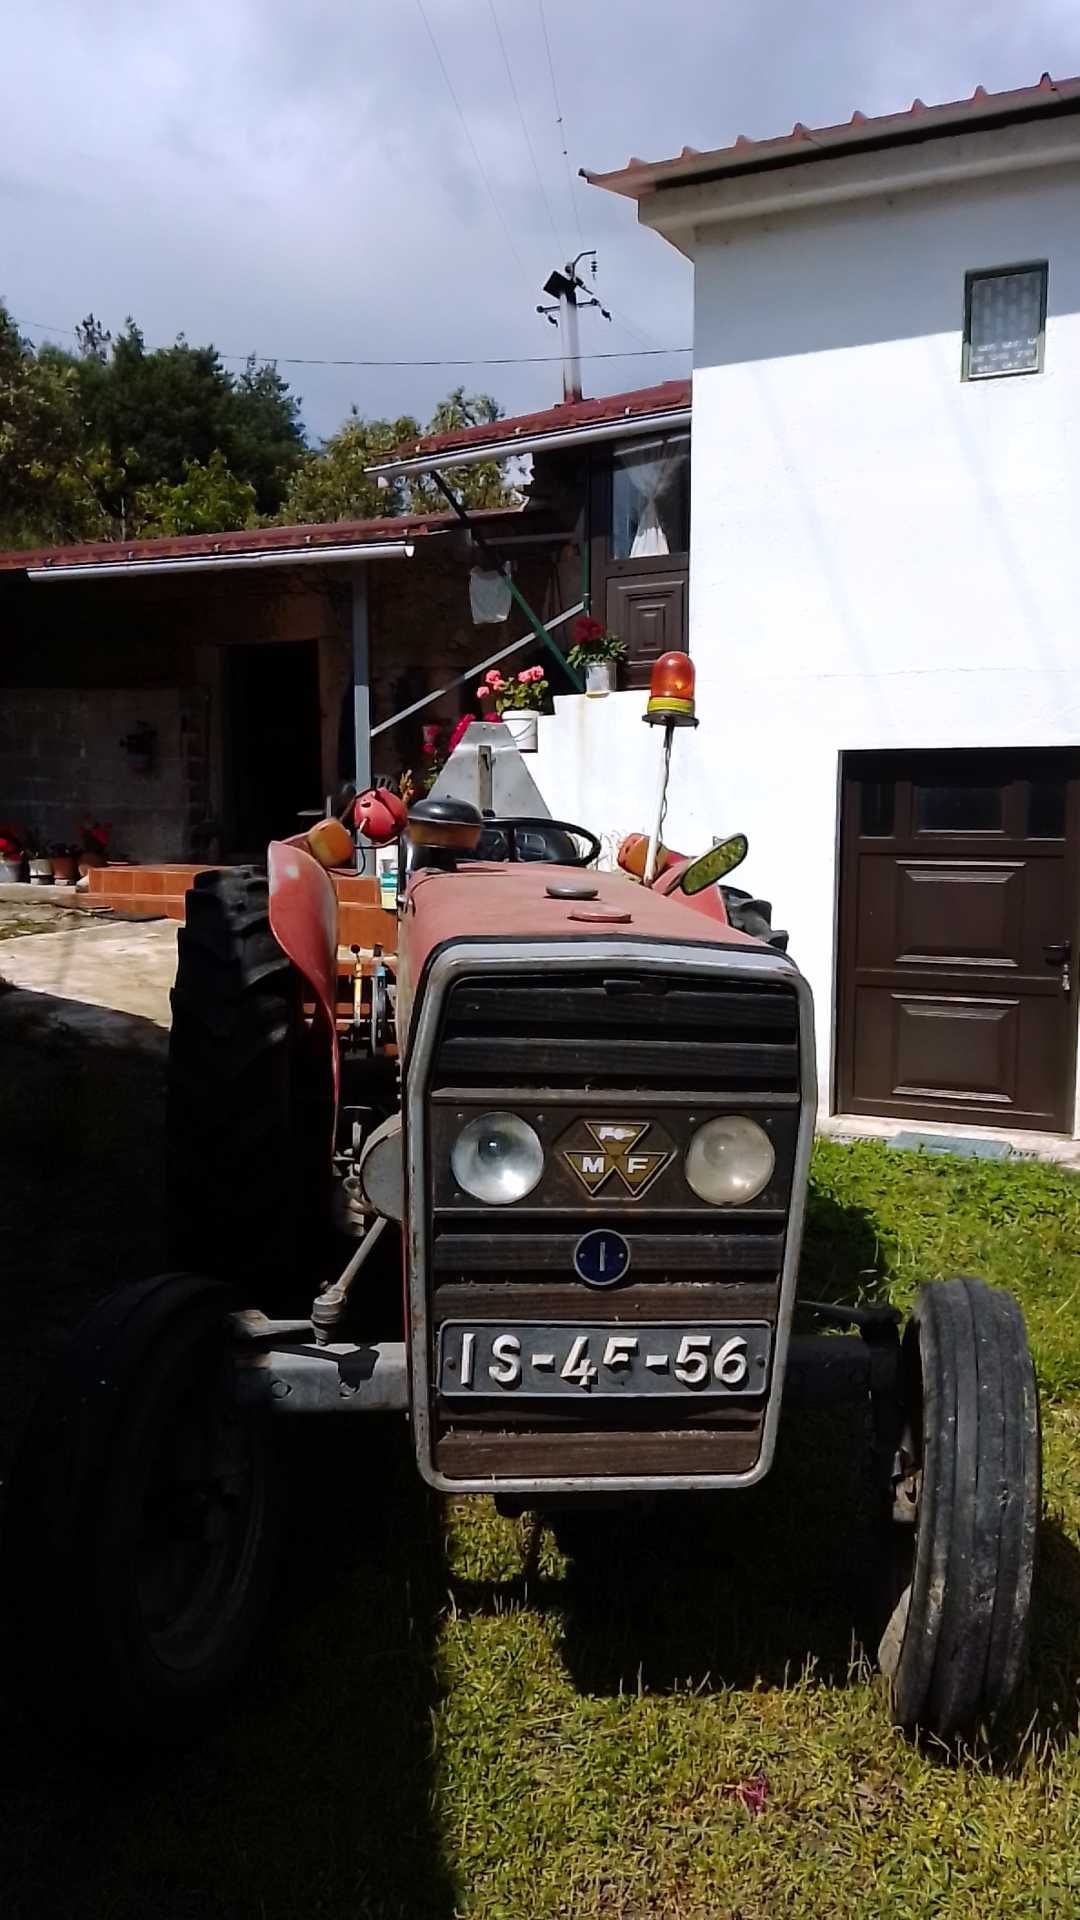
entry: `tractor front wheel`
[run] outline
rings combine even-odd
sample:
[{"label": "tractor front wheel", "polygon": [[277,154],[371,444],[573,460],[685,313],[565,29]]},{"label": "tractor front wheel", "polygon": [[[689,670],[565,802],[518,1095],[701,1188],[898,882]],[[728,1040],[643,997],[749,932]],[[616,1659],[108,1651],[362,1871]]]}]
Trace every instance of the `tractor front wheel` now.
[{"label": "tractor front wheel", "polygon": [[169,1742],[193,1734],[219,1702],[250,1650],[268,1598],[278,1539],[278,1482],[265,1420],[233,1398],[225,1292],[215,1281],[175,1273],[123,1289],[96,1308],[78,1329],[31,1419],[13,1476],[5,1543],[32,1697],[58,1726],[109,1739]]},{"label": "tractor front wheel", "polygon": [[930,1283],[922,1289],[904,1336],[902,1433],[893,1491],[894,1573],[889,1614],[878,1657],[890,1683],[893,1718],[901,1728],[950,1742],[992,1726],[1016,1694],[1026,1651],[1040,1507],[1040,1429],[1036,1382],[1022,1315],[1014,1297],[972,1278]]}]

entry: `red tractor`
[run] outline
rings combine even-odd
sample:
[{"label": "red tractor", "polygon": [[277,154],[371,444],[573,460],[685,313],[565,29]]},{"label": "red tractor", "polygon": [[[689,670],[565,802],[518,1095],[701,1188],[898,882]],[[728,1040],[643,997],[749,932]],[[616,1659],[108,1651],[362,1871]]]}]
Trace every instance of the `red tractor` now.
[{"label": "red tractor", "polygon": [[[1014,1695],[1025,1652],[1040,1498],[1039,1408],[1025,1328],[1013,1297],[971,1278],[927,1284],[903,1330],[893,1309],[797,1302],[800,1246],[815,1121],[816,1071],[811,991],[759,903],[721,885],[747,848],[738,835],[693,861],[665,853],[657,831],[623,843],[623,870],[599,871],[593,833],[549,817],[503,727],[473,726],[429,797],[405,814],[383,795],[359,803],[369,834],[400,834],[398,952],[358,956],[351,1016],[340,1013],[335,889],[325,868],[350,844],[333,822],[269,849],[267,868],[203,873],[189,895],[173,998],[168,1129],[177,1271],[113,1295],[81,1327],[26,1445],[35,1462],[33,1514],[23,1498],[20,1551],[33,1566],[39,1620],[64,1616],[49,1653],[68,1716],[113,1733],[167,1737],[189,1729],[238,1672],[261,1618],[274,1556],[272,1480],[278,1422],[391,1411],[409,1418],[419,1474],[445,1493],[494,1495],[505,1510],[563,1514],[594,1503],[725,1492],[734,1498],[769,1472],[786,1403],[862,1403],[868,1416],[884,1569],[879,1655],[897,1724],[948,1739],[993,1722]],[[674,722],[693,715],[680,694],[658,703],[667,762]]]}]

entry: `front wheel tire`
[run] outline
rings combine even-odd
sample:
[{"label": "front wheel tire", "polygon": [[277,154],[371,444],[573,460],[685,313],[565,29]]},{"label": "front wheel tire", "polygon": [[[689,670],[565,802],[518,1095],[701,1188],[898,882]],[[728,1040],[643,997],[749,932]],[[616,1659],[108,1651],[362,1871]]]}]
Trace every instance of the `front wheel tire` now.
[{"label": "front wheel tire", "polygon": [[53,1721],[107,1739],[165,1743],[188,1737],[214,1711],[249,1653],[269,1595],[277,1538],[276,1478],[265,1424],[235,1403],[231,1392],[226,1297],[218,1283],[190,1275],[170,1275],[123,1289],[95,1309],[78,1330],[30,1423],[13,1480],[6,1548],[18,1582],[17,1602],[38,1695],[45,1690]]},{"label": "front wheel tire", "polygon": [[903,1339],[903,1429],[894,1488],[895,1573],[889,1614],[878,1657],[889,1680],[893,1717],[899,1727],[950,1742],[992,1727],[1016,1695],[1026,1656],[1041,1495],[1040,1427],[1037,1388],[1023,1317],[1013,1296],[971,1278],[930,1283],[922,1289]]}]

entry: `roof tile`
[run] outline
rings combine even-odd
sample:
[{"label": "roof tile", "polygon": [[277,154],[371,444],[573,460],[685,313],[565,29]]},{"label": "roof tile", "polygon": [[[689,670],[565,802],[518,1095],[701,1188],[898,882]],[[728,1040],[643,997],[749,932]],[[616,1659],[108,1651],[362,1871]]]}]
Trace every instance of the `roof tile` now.
[{"label": "roof tile", "polygon": [[0,552],[0,572],[55,566],[59,572],[63,566],[174,558],[279,553],[398,540],[442,532],[456,524],[456,515],[449,512],[370,519],[268,527],[119,542],[102,542],[37,549]]},{"label": "roof tile", "polygon": [[1055,80],[1045,72],[1036,85],[990,94],[980,85],[965,99],[929,107],[917,97],[908,108],[886,115],[866,116],[857,109],[846,123],[811,128],[797,120],[790,133],[756,140],[741,134],[728,146],[696,151],[687,147],[673,158],[650,162],[633,156],[625,167],[607,172],[581,169],[588,182],[637,199],[659,188],[697,179],[704,173],[742,172],[776,160],[812,157],[790,151],[804,145],[828,152],[870,140],[885,144],[917,136],[922,137],[929,131],[975,130],[979,120],[997,116],[1018,117],[1059,104],[1080,106],[1080,77]]},{"label": "roof tile", "polygon": [[596,425],[632,417],[685,409],[691,403],[691,382],[688,378],[667,381],[644,389],[562,403],[534,413],[510,417],[444,433],[428,435],[395,449],[395,457],[401,459],[490,445],[511,452],[514,439],[530,439],[548,432],[555,433],[581,426]]}]

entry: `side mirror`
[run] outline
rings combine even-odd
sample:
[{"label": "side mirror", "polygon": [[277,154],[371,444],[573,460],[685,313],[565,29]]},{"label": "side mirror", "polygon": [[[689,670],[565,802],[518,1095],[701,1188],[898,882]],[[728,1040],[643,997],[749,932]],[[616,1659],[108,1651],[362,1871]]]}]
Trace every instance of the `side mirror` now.
[{"label": "side mirror", "polygon": [[748,853],[748,838],[743,834],[735,834],[725,839],[692,862],[683,872],[679,885],[680,891],[687,895],[693,896],[720,881],[742,864]]}]

